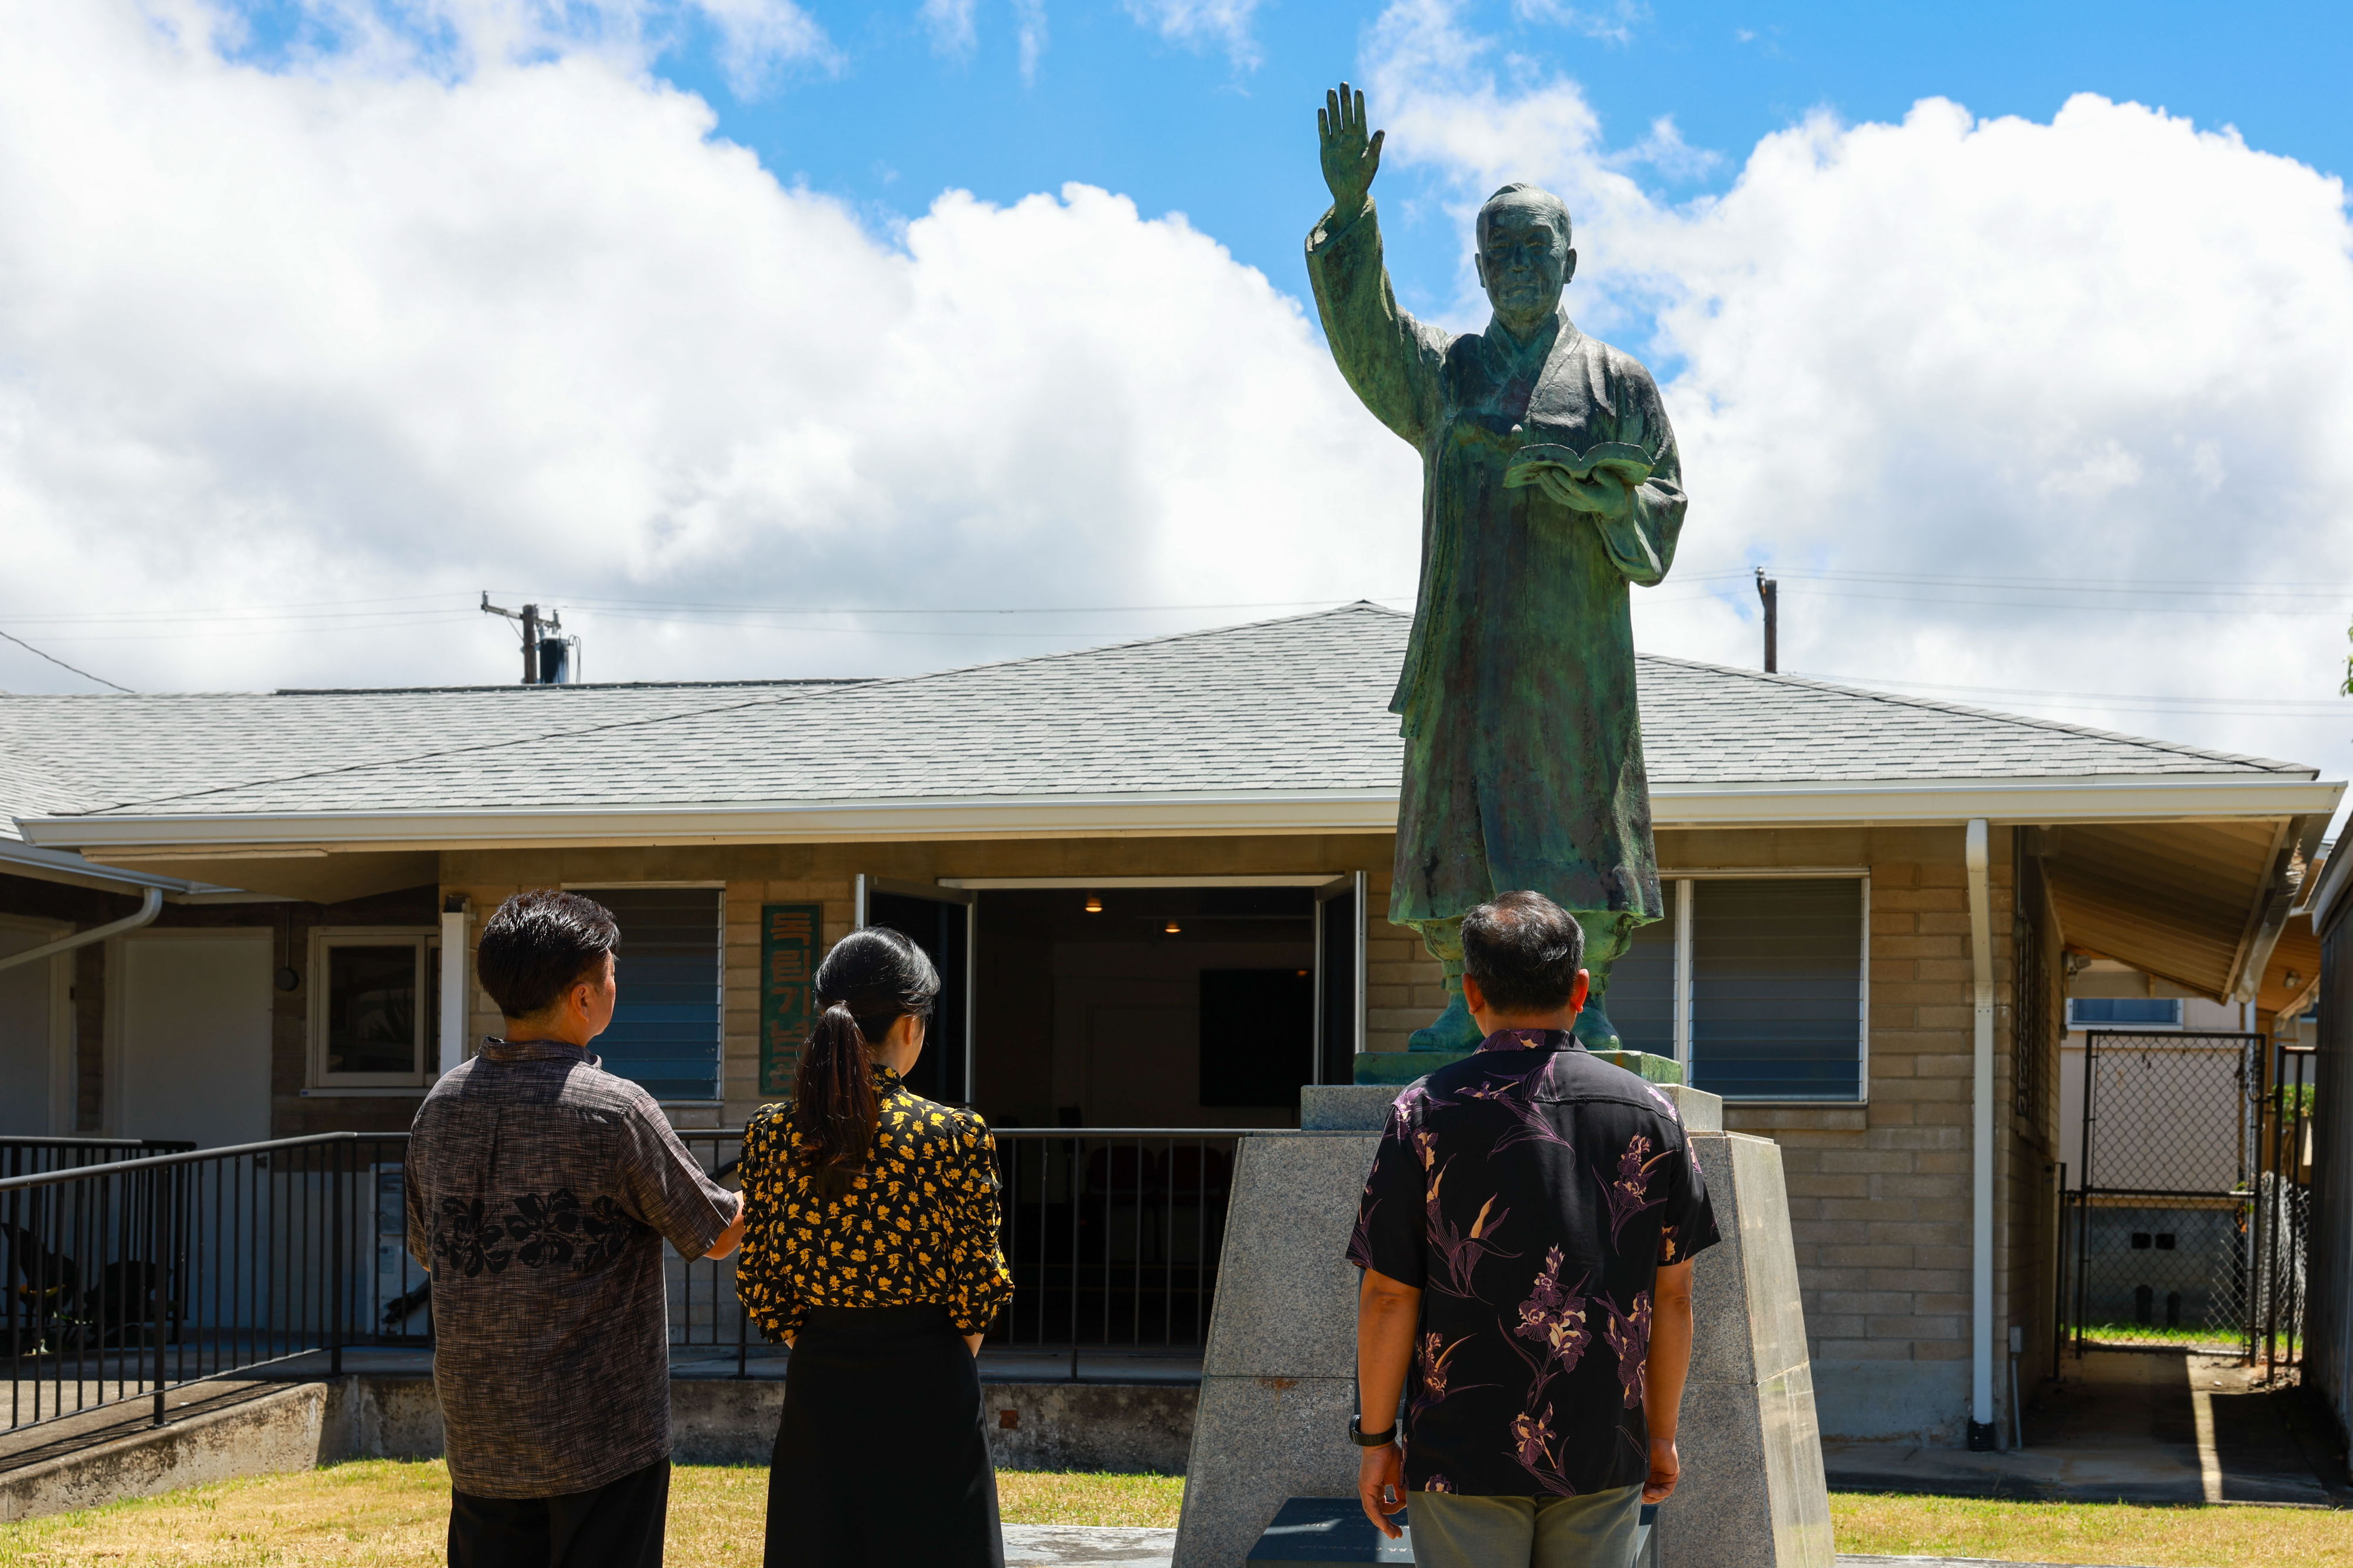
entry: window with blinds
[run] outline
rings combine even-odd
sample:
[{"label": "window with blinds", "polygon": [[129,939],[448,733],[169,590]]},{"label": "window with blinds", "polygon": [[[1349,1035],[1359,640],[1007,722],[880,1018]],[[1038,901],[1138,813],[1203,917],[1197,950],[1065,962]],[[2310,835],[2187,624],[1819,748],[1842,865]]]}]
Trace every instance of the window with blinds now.
[{"label": "window with blinds", "polygon": [[[1686,1060],[1690,1083],[1728,1100],[1858,1100],[1863,1097],[1864,894],[1861,878],[1717,878],[1663,880],[1665,917],[1636,930],[1630,948],[1614,964],[1603,1005],[1627,1047]],[[1677,1041],[1677,903],[1690,899],[1689,1039]]]},{"label": "window with blinds", "polygon": [[577,889],[611,910],[621,931],[617,955],[617,1004],[612,1024],[592,1047],[607,1070],[638,1083],[660,1100],[712,1100],[721,1098],[723,1045],[723,889],[617,887]]},{"label": "window with blinds", "polygon": [[1636,928],[1631,947],[1612,967],[1602,1005],[1626,1047],[1668,1058],[1677,1057],[1675,1036],[1675,899],[1678,886],[1671,881],[1662,885],[1667,905],[1664,919]]},{"label": "window with blinds", "polygon": [[1725,1098],[1846,1101],[1862,1098],[1862,880],[1852,879],[1724,879],[1694,883],[1690,1078],[1694,1087]]}]

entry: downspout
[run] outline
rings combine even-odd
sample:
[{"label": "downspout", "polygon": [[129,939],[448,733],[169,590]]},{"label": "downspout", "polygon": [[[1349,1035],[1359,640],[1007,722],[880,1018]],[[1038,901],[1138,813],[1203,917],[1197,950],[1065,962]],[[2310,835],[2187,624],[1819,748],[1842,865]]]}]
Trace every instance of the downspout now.
[{"label": "downspout", "polygon": [[1994,986],[1989,871],[1989,828],[1987,819],[1976,818],[1968,822],[1965,851],[1970,921],[1974,999],[1972,1098],[1971,1279],[1971,1405],[1966,1446],[1974,1452],[1994,1449],[1993,1361]]},{"label": "downspout", "polygon": [[468,901],[464,894],[447,894],[440,921],[441,935],[440,993],[438,1002],[439,1012],[439,1058],[435,1069],[442,1075],[452,1071],[465,1061],[469,1043],[468,991],[468,960],[470,955]]},{"label": "downspout", "polygon": [[112,936],[148,925],[157,918],[163,907],[164,893],[160,887],[144,888],[141,910],[129,917],[72,934],[44,945],[0,957],[0,972],[109,939]]}]

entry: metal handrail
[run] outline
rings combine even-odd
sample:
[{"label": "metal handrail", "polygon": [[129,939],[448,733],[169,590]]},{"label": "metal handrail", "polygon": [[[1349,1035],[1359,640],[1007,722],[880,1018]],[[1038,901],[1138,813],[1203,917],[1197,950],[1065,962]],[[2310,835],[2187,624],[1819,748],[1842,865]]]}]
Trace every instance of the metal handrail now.
[{"label": "metal handrail", "polygon": [[235,1145],[195,1149],[132,1161],[70,1168],[0,1179],[0,1193],[66,1182],[189,1163],[211,1159],[236,1157],[312,1145],[406,1137],[406,1133],[366,1133],[346,1131]]},{"label": "metal handrail", "polygon": [[195,1146],[192,1140],[157,1140],[104,1137],[93,1135],[70,1134],[51,1136],[33,1135],[0,1135],[0,1148],[16,1147],[106,1147],[158,1148],[175,1152],[184,1148],[191,1149]]}]

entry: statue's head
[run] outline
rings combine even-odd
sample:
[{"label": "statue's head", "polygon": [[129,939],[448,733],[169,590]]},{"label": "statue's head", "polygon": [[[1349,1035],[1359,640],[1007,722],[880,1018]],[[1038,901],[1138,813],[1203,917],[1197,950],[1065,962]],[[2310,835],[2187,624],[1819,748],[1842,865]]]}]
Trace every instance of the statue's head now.
[{"label": "statue's head", "polygon": [[1474,267],[1496,314],[1508,326],[1524,331],[1556,311],[1560,297],[1575,270],[1577,257],[1571,244],[1571,221],[1567,206],[1556,195],[1527,184],[1513,183],[1499,189],[1482,205],[1476,217]]}]

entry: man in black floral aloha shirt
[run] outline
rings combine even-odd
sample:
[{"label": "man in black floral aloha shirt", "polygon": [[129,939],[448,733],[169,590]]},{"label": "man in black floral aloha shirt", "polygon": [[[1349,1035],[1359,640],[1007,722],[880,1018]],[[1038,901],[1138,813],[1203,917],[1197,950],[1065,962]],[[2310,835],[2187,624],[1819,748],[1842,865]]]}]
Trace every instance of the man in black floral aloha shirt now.
[{"label": "man in black floral aloha shirt", "polygon": [[[1389,1536],[1410,1491],[1413,1550],[1419,1568],[1621,1566],[1630,1560],[1641,1502],[1665,1500],[1678,1477],[1675,1423],[1692,1348],[1691,1258],[1718,1238],[1701,1171],[1670,1099],[1634,1075],[1588,1055],[1568,1033],[1587,994],[1582,933],[1572,917],[1538,893],[1514,891],[1473,910],[1463,921],[1466,1001],[1485,1038],[1477,1055],[1432,1073],[1399,1094],[1367,1182],[1348,1257],[1363,1269],[1358,1332],[1360,1496],[1367,1514]],[[1397,1409],[1404,1395],[1403,1436],[1364,1429]]]},{"label": "man in black floral aloha shirt", "polygon": [[641,1086],[605,1071],[587,1047],[615,1015],[617,929],[608,910],[577,893],[541,890],[509,898],[486,925],[476,959],[477,978],[505,1016],[505,1034],[438,1081],[417,1112],[405,1166],[408,1249],[430,1270],[437,1342],[434,1368],[453,1490],[448,1552],[452,1568],[658,1568],[662,1559],[671,1450],[663,1242],[686,1258],[724,1258],[743,1235],[741,1200],[712,1182]]}]

